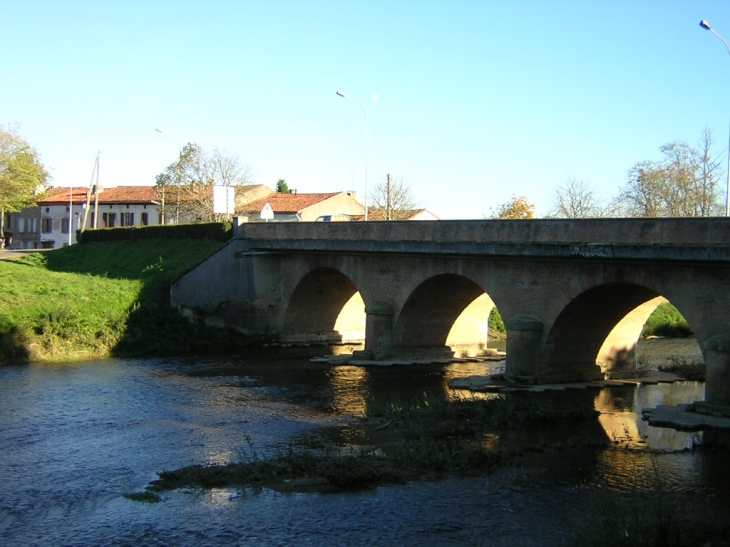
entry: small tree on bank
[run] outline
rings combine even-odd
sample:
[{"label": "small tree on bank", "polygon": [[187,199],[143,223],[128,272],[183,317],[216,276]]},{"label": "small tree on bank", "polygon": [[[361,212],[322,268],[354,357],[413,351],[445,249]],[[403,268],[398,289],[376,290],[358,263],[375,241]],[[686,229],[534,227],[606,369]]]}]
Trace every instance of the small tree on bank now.
[{"label": "small tree on bank", "polygon": [[39,158],[38,152],[20,136],[14,128],[5,128],[0,125],[0,248],[5,247],[5,229],[4,222],[5,214],[17,212],[34,204],[38,197],[38,192],[44,190],[49,177]]}]

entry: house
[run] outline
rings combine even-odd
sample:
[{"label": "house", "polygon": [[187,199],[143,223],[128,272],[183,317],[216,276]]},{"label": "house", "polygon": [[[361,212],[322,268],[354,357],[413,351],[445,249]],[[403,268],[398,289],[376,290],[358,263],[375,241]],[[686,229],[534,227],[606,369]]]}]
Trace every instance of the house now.
[{"label": "house", "polygon": [[275,193],[238,207],[236,212],[241,216],[248,217],[249,221],[261,221],[261,213],[267,203],[273,213],[273,221],[315,221],[319,216],[344,214],[352,216],[359,215],[364,215],[364,206],[356,200],[352,193],[344,192],[337,192],[333,193]]},{"label": "house", "polygon": [[88,188],[53,188],[48,191],[45,198],[38,201],[38,233],[37,246],[41,248],[56,248],[76,243],[75,232],[83,227],[87,229],[132,226],[143,226],[159,224],[161,220],[159,207],[160,203],[155,186],[120,186],[105,189],[97,194],[89,194]]},{"label": "house", "polygon": [[237,208],[249,203],[276,193],[275,190],[263,184],[256,184],[254,185],[246,185],[237,187],[235,199]]},{"label": "house", "polygon": [[34,249],[38,248],[38,235],[39,213],[37,207],[30,207],[22,210],[16,213],[8,213],[5,215],[3,232],[4,246],[17,249]]},{"label": "house", "polygon": [[[391,220],[440,220],[437,216],[426,209],[416,209],[412,210],[400,209],[391,211]],[[368,221],[383,221],[387,220],[386,210],[381,208],[372,208],[368,210]],[[364,220],[364,215],[362,216],[353,217],[352,220],[360,221]]]}]

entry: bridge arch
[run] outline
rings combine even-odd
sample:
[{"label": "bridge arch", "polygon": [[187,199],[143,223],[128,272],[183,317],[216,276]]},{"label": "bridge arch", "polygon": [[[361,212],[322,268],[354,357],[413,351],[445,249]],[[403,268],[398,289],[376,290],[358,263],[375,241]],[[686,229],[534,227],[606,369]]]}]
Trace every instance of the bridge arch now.
[{"label": "bridge arch", "polygon": [[592,287],[576,297],[563,309],[550,328],[544,346],[542,356],[545,374],[549,376],[567,376],[575,378],[587,378],[624,375],[636,367],[636,346],[646,321],[660,304],[667,302],[666,298],[653,289],[633,283],[615,282]]},{"label": "bridge arch", "polygon": [[489,313],[494,306],[493,302],[481,286],[469,278],[454,273],[436,274],[423,281],[411,292],[398,313],[393,329],[393,353],[421,357],[451,357],[456,353],[460,355],[474,355],[486,349],[487,343]]},{"label": "bridge arch", "polygon": [[296,285],[287,302],[280,341],[293,343],[298,342],[317,342],[332,343],[359,342],[365,339],[365,313],[363,301],[357,288],[351,279],[339,270],[329,267],[318,267],[306,273]]}]

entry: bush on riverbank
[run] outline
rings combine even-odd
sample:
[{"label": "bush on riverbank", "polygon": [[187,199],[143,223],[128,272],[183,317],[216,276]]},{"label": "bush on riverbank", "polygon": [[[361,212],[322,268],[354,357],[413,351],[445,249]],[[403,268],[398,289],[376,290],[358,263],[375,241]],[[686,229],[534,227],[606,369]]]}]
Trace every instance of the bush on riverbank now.
[{"label": "bush on riverbank", "polygon": [[33,253],[17,261],[0,261],[0,275],[5,282],[0,297],[0,363],[34,360],[49,360],[126,355],[154,355],[226,349],[248,343],[239,334],[223,329],[209,329],[193,326],[169,306],[169,286],[173,280],[221,247],[222,242],[205,239],[154,239],[76,245],[42,253]]},{"label": "bush on riverbank", "polygon": [[685,338],[695,335],[688,323],[676,307],[667,302],[660,304],[650,316],[646,323],[642,332],[642,337],[655,336],[673,338]]}]

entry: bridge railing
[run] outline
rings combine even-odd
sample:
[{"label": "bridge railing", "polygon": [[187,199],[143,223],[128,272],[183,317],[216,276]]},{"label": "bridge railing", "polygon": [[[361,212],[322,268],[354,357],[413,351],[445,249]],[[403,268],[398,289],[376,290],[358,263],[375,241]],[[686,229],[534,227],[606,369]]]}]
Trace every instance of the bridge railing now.
[{"label": "bridge railing", "polygon": [[563,243],[567,244],[586,243],[603,243],[610,244],[730,246],[730,218],[652,218],[630,219],[604,219],[488,220],[408,221],[331,223],[311,222],[243,223],[235,228],[235,237],[248,239],[289,240],[394,241],[523,243]]}]

